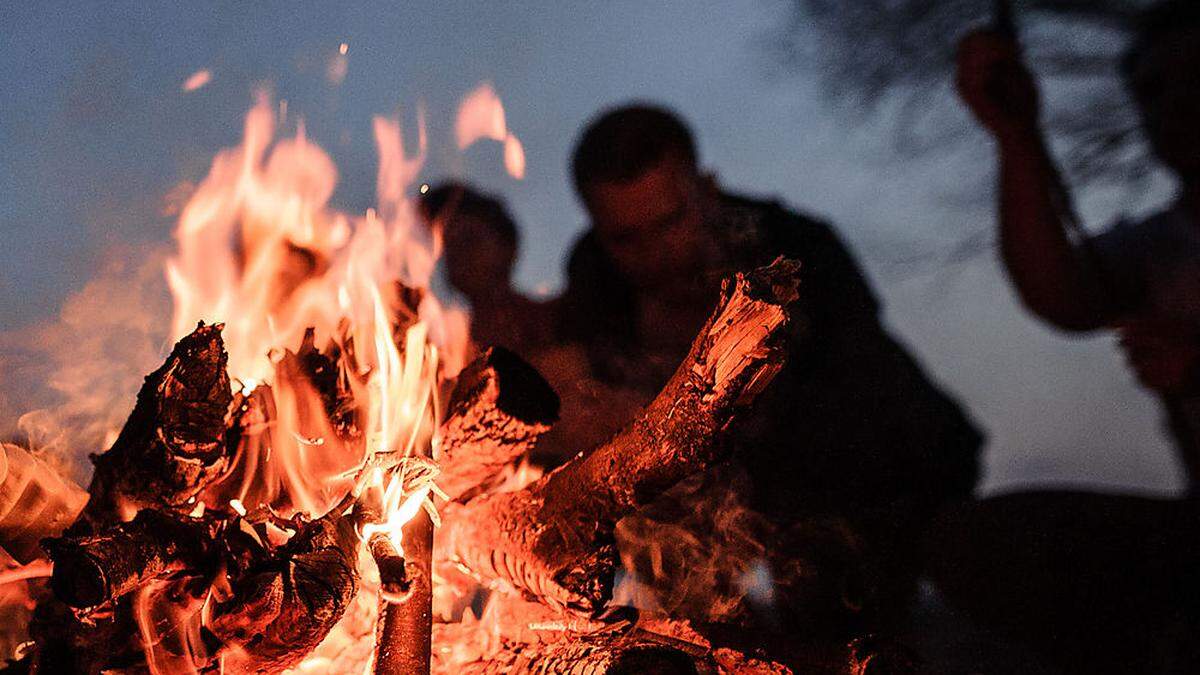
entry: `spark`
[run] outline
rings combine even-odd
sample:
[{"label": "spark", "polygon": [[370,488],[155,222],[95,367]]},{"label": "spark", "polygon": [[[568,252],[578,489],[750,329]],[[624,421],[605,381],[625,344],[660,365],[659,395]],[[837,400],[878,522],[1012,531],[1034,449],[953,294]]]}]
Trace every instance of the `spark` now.
[{"label": "spark", "polygon": [[189,76],[184,82],[181,89],[185,92],[192,92],[201,88],[210,82],[212,78],[211,70],[206,69],[202,69]]}]

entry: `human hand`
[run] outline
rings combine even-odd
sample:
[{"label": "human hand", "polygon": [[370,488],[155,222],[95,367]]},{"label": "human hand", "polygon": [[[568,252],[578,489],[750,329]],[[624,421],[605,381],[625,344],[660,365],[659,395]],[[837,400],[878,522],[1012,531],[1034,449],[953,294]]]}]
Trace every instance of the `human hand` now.
[{"label": "human hand", "polygon": [[1116,325],[1122,348],[1130,365],[1141,383],[1148,388],[1165,393],[1178,393],[1194,385],[1200,370],[1200,332],[1195,325],[1175,319],[1153,317],[1128,320]]},{"label": "human hand", "polygon": [[1022,62],[1017,44],[1010,38],[992,30],[978,30],[969,34],[960,42],[957,57],[956,85],[961,98],[983,126],[999,139],[1021,138],[1037,134],[1039,115],[1039,92],[1033,78]]}]

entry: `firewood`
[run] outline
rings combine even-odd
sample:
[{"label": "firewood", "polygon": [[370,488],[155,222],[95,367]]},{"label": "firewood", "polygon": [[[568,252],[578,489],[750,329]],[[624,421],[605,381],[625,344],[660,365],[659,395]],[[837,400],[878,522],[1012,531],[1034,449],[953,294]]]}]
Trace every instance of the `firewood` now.
[{"label": "firewood", "polygon": [[220,476],[226,467],[229,457],[224,443],[226,415],[232,399],[230,381],[226,371],[227,356],[221,338],[222,325],[201,325],[193,332],[179,341],[162,367],[148,375],[137,397],[137,403],[116,441],[108,451],[94,458],[95,469],[89,491],[91,499],[82,513],[86,519],[99,523],[126,520],[139,510],[148,507],[185,512],[192,510],[188,504],[207,484]]},{"label": "firewood", "polygon": [[481,495],[464,505],[451,504],[444,510],[440,557],[460,563],[485,580],[501,580],[548,604],[593,613],[607,602],[616,565],[613,537],[614,523],[686,476],[704,469],[724,454],[720,438],[740,407],[749,404],[783,366],[790,306],[798,298],[798,264],[781,258],[768,267],[738,275],[725,283],[718,306],[694,342],[690,352],[660,394],[634,422],[612,440],[575,459],[520,492]]},{"label": "firewood", "polygon": [[470,675],[490,675],[534,673],[553,673],[563,675],[617,675],[621,674],[696,675],[703,673],[716,673],[715,665],[709,659],[697,656],[660,642],[608,632],[590,635],[548,644],[508,644],[489,659],[463,666],[459,672]]},{"label": "firewood", "polygon": [[377,644],[374,671],[377,675],[413,675],[428,674],[431,656],[432,620],[432,594],[431,557],[433,538],[433,524],[427,512],[423,510],[404,526],[405,579],[408,586],[407,595],[394,601],[385,597],[381,601],[377,632]]},{"label": "firewood", "polygon": [[354,396],[338,365],[336,346],[331,345],[325,354],[315,347],[315,332],[311,328],[306,331],[299,349],[295,352],[286,349],[275,361],[276,379],[285,378],[294,383],[303,380],[320,396],[324,409],[324,418],[328,420],[341,441],[349,442],[361,436],[358,421],[359,408],[355,401]]},{"label": "firewood", "polygon": [[0,546],[18,562],[27,563],[44,555],[38,545],[40,539],[58,535],[75,520],[87,501],[87,493],[40,458],[19,446],[0,442]]},{"label": "firewood", "polygon": [[461,373],[450,400],[448,414],[440,432],[441,476],[437,484],[452,502],[486,490],[490,480],[530,450],[541,435],[557,420],[560,399],[537,371],[511,352],[499,347],[491,347]]},{"label": "firewood", "polygon": [[49,539],[43,543],[54,564],[51,587],[61,601],[77,609],[92,609],[120,598],[148,581],[181,572],[202,576],[214,574],[218,561],[212,521],[167,515],[163,512],[148,509],[142,511],[130,522],[113,525],[97,533]]},{"label": "firewood", "polygon": [[275,673],[296,665],[321,642],[346,611],[358,589],[357,558],[360,545],[352,520],[342,515],[340,507],[327,515],[309,523],[275,554],[244,571],[232,585],[232,598],[216,604],[208,628],[227,652],[222,665],[226,673]]}]

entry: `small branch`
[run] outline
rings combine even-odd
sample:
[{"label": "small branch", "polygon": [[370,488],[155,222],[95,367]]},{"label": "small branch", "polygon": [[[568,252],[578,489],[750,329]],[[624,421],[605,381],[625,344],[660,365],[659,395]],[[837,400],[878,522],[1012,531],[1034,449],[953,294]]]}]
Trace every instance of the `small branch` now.
[{"label": "small branch", "polygon": [[405,550],[405,578],[408,585],[408,593],[396,603],[382,599],[378,624],[375,675],[426,675],[430,672],[432,627],[432,590],[431,563],[434,527],[428,513],[422,509],[403,529],[403,539]]}]

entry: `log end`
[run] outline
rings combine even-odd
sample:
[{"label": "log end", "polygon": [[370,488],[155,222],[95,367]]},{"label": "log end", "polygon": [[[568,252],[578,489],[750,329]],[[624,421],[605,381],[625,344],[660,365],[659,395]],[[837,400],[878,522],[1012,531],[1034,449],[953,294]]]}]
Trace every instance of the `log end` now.
[{"label": "log end", "polygon": [[95,607],[106,601],[110,595],[106,573],[99,563],[84,552],[81,548],[59,540],[47,540],[45,545],[55,563],[50,581],[51,588],[57,598],[70,607],[78,609],[87,609]]}]

